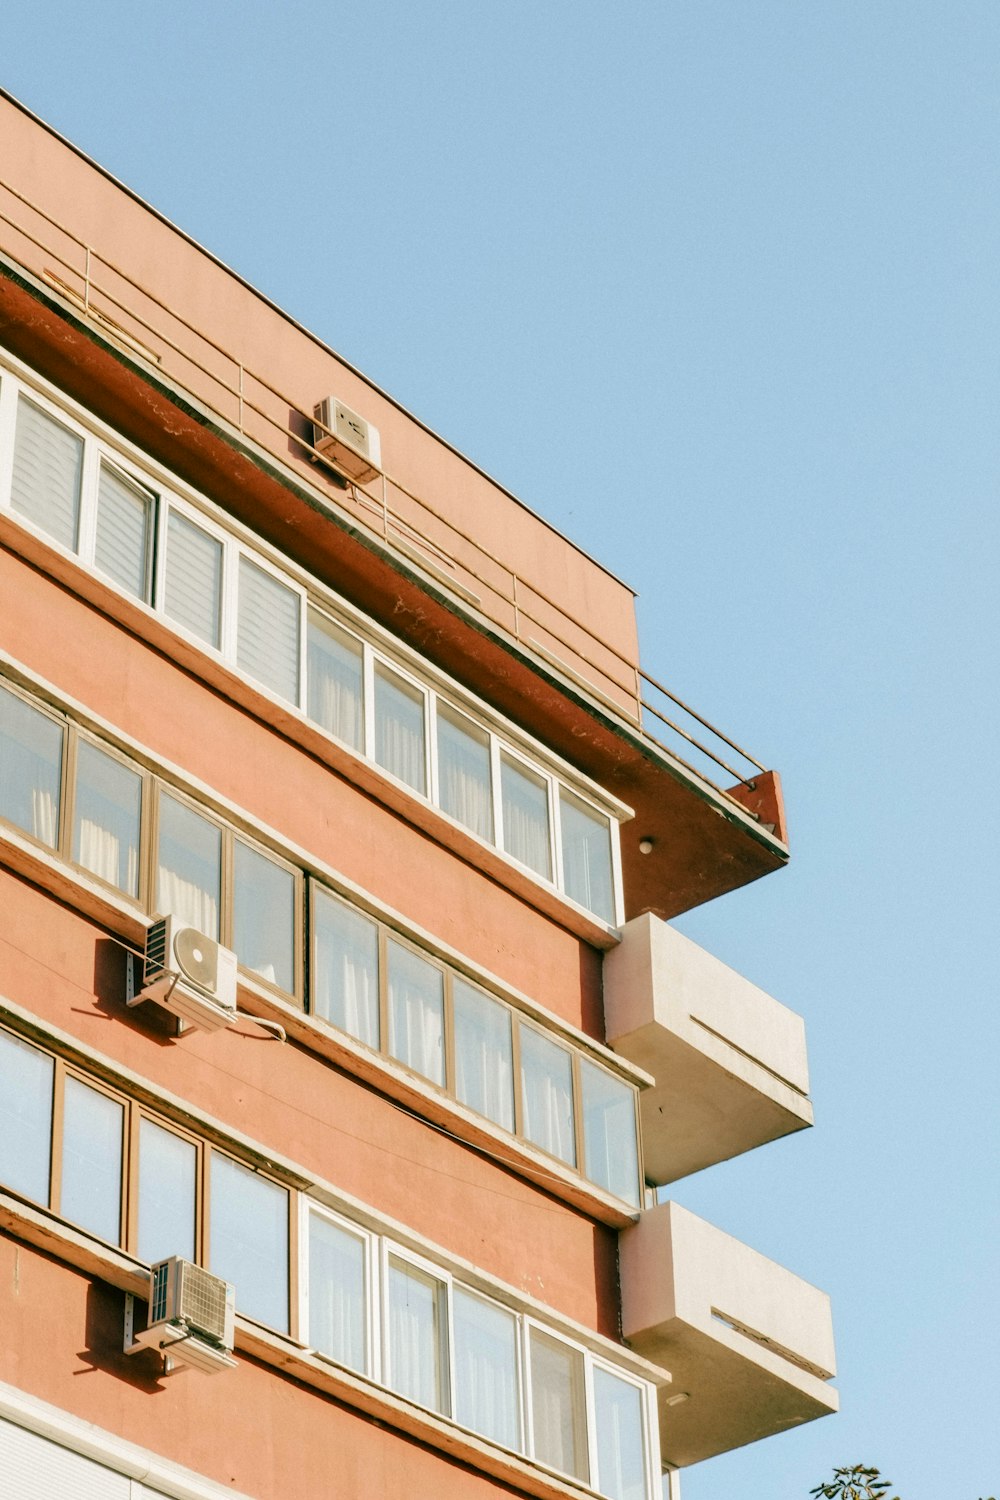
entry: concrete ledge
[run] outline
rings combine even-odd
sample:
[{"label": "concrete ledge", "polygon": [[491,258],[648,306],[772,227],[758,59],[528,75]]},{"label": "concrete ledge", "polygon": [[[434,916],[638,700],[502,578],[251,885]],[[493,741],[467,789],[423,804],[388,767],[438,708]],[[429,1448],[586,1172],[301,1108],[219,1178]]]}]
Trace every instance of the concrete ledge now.
[{"label": "concrete ledge", "polygon": [[674,1383],[659,1392],[661,1442],[665,1460],[683,1467],[838,1410],[838,1393],[826,1384],[836,1372],[829,1298],[815,1287],[670,1201],[644,1213],[636,1225],[620,1234],[623,1336],[644,1357],[671,1370]]},{"label": "concrete ledge", "polygon": [[803,1019],[659,919],[647,913],[626,923],[621,944],[603,960],[607,1042],[615,1051],[654,1076],[657,1084],[640,1096],[646,1180],[663,1185],[812,1124],[813,1114],[810,1100]]}]

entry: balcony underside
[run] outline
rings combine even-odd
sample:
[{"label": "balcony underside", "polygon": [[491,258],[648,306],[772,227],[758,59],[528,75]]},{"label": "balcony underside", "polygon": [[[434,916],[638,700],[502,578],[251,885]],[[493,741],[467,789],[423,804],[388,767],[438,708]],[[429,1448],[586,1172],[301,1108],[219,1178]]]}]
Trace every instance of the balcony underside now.
[{"label": "balcony underside", "polygon": [[[335,490],[310,489],[277,454],[262,449],[217,418],[155,366],[116,345],[65,298],[9,258],[0,260],[0,341],[71,395],[286,553],[561,754],[635,810],[635,819],[623,829],[622,856],[627,916],[647,911],[671,917],[782,867],[788,857],[777,775],[763,772],[752,787],[734,788],[732,798],[650,740],[627,714],[589,690],[586,683],[511,635],[421,563],[413,548],[400,549],[337,507]],[[639,840],[651,842],[651,853],[641,854]]]}]

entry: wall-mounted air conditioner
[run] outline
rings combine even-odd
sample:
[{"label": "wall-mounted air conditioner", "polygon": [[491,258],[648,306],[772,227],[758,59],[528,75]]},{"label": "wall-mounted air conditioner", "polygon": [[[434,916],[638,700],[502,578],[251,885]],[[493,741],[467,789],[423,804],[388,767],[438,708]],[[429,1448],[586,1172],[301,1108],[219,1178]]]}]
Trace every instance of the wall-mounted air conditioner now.
[{"label": "wall-mounted air conditioner", "polygon": [[173,1013],[182,1021],[202,1030],[213,1031],[232,1024],[236,1016],[237,990],[237,962],[235,954],[174,916],[169,915],[156,921],[147,931],[141,990],[128,999],[129,1006],[150,999]]},{"label": "wall-mounted air conditioner", "polygon": [[172,1257],[152,1265],[150,1278],[148,1326],[136,1335],[132,1349],[142,1347],[156,1349],[172,1361],[178,1361],[209,1374],[235,1367],[237,1362],[230,1357],[234,1342],[235,1290],[231,1284],[180,1257]]},{"label": "wall-mounted air conditioner", "polygon": [[373,478],[381,471],[381,454],[379,431],[333,395],[322,400],[315,408],[314,447],[348,477],[359,483],[364,483]]}]

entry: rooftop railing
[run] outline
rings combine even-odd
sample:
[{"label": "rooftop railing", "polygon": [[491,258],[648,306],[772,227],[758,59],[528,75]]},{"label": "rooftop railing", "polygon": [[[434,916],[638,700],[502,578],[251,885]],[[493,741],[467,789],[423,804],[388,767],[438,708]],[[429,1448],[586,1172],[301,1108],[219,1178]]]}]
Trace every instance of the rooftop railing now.
[{"label": "rooftop railing", "polygon": [[728,797],[723,771],[730,787],[749,783],[765,766],[572,614],[539,583],[525,577],[426,499],[385,470],[365,485],[350,480],[313,445],[315,419],[312,408],[254,371],[98,249],[88,244],[13,186],[0,179],[0,224],[5,229],[3,250],[66,301],[108,341],[190,392],[216,418],[287,463],[290,442],[301,480],[315,484],[314,464],[334,474],[341,486],[332,502],[368,531],[411,558],[515,638],[580,683],[584,690],[632,720],[653,742]]}]

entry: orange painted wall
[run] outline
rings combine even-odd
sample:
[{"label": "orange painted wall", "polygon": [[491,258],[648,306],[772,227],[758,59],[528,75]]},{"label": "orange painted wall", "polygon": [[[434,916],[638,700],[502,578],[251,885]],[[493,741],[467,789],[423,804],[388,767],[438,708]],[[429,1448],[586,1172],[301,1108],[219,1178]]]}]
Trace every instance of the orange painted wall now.
[{"label": "orange painted wall", "polygon": [[458,1142],[427,1126],[369,1087],[304,1048],[267,1039],[250,1022],[216,1034],[191,1033],[176,1042],[168,1036],[156,1008],[124,1009],[125,951],[99,927],[0,866],[0,994],[133,1070],[155,1088],[169,1091],[505,1281],[609,1336],[617,1336],[617,1238],[615,1233]]},{"label": "orange painted wall", "polygon": [[188,1372],[158,1379],[155,1355],[126,1356],[122,1353],[124,1293],[59,1264],[0,1232],[0,1306],[3,1310],[3,1337],[0,1341],[0,1379],[204,1475],[262,1500],[329,1500],[332,1494],[349,1498],[406,1496],[415,1500],[484,1500],[509,1491],[503,1486],[334,1401],[242,1356],[237,1370],[211,1377]]},{"label": "orange painted wall", "polygon": [[362,887],[558,1015],[603,1040],[600,956],[596,951],[323,765],[32,567],[0,548],[0,639],[11,656],[161,756],[174,762]]}]

